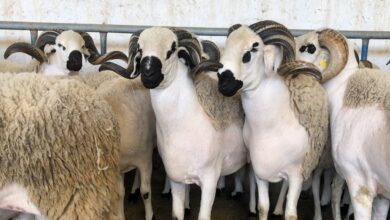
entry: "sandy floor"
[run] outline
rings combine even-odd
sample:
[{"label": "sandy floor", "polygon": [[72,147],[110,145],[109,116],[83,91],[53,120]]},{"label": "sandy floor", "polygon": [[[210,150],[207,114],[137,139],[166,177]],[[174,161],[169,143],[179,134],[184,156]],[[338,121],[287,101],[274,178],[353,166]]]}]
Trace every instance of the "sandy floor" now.
[{"label": "sandy floor", "polygon": [[[244,186],[245,191],[241,198],[236,200],[232,199],[229,195],[233,188],[233,179],[231,175],[226,181],[227,187],[225,191],[220,194],[215,200],[212,213],[212,220],[233,220],[258,219],[253,217],[248,217],[249,189],[247,182]],[[155,156],[152,183],[152,200],[155,216],[157,220],[171,220],[171,198],[162,198],[160,194],[163,188],[165,174],[160,160],[156,154]],[[308,220],[313,218],[313,214],[314,206],[311,192],[305,192],[301,194],[298,206],[298,218],[304,220]],[[126,220],[140,220],[144,219],[144,207],[141,199],[135,202],[129,202],[126,198],[125,203]],[[191,198],[190,202],[191,208],[191,213],[188,219],[192,220],[196,220],[199,211],[200,197],[200,188],[194,185],[191,188]],[[275,205],[281,185],[280,183],[270,185],[270,193],[271,207],[270,212],[271,214]],[[323,220],[332,220],[331,210],[330,207],[323,209]],[[127,189],[131,186],[134,176],[134,172],[130,172],[125,179]],[[281,217],[269,216],[269,219],[282,219]]]}]

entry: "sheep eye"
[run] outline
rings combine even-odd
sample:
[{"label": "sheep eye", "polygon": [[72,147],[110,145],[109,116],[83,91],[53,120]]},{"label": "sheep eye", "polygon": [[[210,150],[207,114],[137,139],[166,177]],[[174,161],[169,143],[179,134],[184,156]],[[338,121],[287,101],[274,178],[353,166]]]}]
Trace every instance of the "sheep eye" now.
[{"label": "sheep eye", "polygon": [[176,42],[173,42],[171,46],[171,50],[173,53],[176,49]]},{"label": "sheep eye", "polygon": [[304,45],[305,46],[301,46],[299,50],[301,53],[305,52],[305,51],[307,47]]},{"label": "sheep eye", "polygon": [[307,49],[308,47],[308,53],[313,54],[315,53],[316,49],[315,45],[312,44],[308,44]]},{"label": "sheep eye", "polygon": [[83,44],[82,49],[85,49],[85,45],[84,46]]},{"label": "sheep eye", "polygon": [[248,63],[251,59],[251,55],[250,51],[248,51],[243,55],[242,62],[244,63]]},{"label": "sheep eye", "polygon": [[173,52],[170,50],[167,52],[167,56],[166,59],[169,59],[171,56]]}]

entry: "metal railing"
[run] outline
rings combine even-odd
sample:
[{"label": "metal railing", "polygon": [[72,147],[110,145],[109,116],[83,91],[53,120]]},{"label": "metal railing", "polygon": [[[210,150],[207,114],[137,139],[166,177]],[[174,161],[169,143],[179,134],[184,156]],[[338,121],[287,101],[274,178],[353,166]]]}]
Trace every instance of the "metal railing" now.
[{"label": "metal railing", "polygon": [[[107,49],[107,33],[133,33],[139,30],[151,27],[149,26],[125,25],[92,24],[84,24],[62,23],[51,23],[29,22],[22,22],[0,21],[0,29],[15,30],[30,30],[31,39],[31,43],[34,44],[38,35],[38,31],[43,31],[55,29],[73,30],[77,31],[94,32],[100,33],[101,53],[106,53]],[[348,38],[355,39],[362,39],[362,43],[361,60],[367,60],[369,41],[371,39],[390,39],[390,31],[349,31],[341,30],[339,31]],[[228,28],[215,28],[193,27],[180,27],[198,35],[211,36],[226,36]],[[294,36],[299,36],[312,30],[292,29],[291,31]]]}]

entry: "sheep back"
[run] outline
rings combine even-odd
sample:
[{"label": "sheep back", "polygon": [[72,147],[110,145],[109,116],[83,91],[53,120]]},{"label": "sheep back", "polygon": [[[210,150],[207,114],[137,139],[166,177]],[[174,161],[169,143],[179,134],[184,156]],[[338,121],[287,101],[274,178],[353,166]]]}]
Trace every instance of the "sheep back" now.
[{"label": "sheep back", "polygon": [[0,63],[0,73],[14,73],[29,72],[33,72],[38,68],[39,64],[39,62],[38,61],[34,59],[28,64],[22,64],[14,62],[12,62],[8,60],[1,60]]},{"label": "sheep back", "polygon": [[0,165],[2,169],[0,177],[0,188],[11,183],[16,183],[26,188],[29,197],[42,213],[50,219],[117,219],[120,215],[112,204],[119,202],[118,184],[120,180],[118,164],[119,156],[118,150],[119,140],[119,132],[117,123],[107,102],[96,95],[93,90],[81,83],[71,79],[60,79],[32,73],[23,73],[19,74],[0,74],[0,141]]},{"label": "sheep back", "polygon": [[320,160],[319,159],[323,152],[323,150],[328,138],[328,105],[326,93],[318,81],[314,77],[304,74],[287,77],[285,81],[290,93],[290,103],[295,114],[298,119],[300,124],[305,128],[308,133],[309,140],[308,141],[310,147],[305,154],[302,169],[302,173],[304,180],[308,179]]},{"label": "sheep back", "polygon": [[376,105],[385,111],[387,118],[388,122],[390,122],[390,75],[380,70],[374,69],[359,69],[349,78],[343,99],[343,107],[353,108],[371,106]]},{"label": "sheep back", "polygon": [[222,130],[226,128],[233,123],[238,123],[243,125],[244,116],[244,112],[241,104],[241,100],[239,95],[232,97],[225,97],[219,92],[218,87],[218,81],[213,79],[205,73],[200,73],[195,77],[194,83],[198,99],[204,111],[210,119],[212,124],[216,130]]},{"label": "sheep back", "polygon": [[73,76],[74,78],[75,79],[80,81],[86,84],[95,89],[97,88],[103,83],[112,79],[119,78],[120,76],[114,72],[110,71],[104,71],[100,72],[91,72],[80,75]]}]

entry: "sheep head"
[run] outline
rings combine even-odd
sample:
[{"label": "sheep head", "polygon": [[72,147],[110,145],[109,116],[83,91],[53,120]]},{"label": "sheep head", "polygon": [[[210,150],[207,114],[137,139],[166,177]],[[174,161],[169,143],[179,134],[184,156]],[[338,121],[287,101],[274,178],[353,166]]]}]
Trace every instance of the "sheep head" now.
[{"label": "sheep head", "polygon": [[[312,63],[321,69],[323,78],[321,82],[325,82],[330,79],[334,77],[341,72],[347,64],[349,57],[349,47],[347,42],[344,36],[340,33],[334,30],[330,29],[325,29],[323,30],[310,32],[297,38],[296,39],[297,59]],[[325,66],[323,62],[327,62]]]},{"label": "sheep head", "polygon": [[18,52],[26,53],[39,61],[41,64],[46,62],[59,68],[69,71],[79,71],[87,58],[90,63],[97,65],[112,59],[120,59],[127,62],[127,56],[121,52],[117,51],[102,55],[100,55],[94,44],[93,40],[89,34],[84,32],[75,32],[71,30],[67,31],[56,30],[45,32],[39,36],[35,46],[25,43],[16,43],[9,46],[4,54],[4,59],[8,58],[12,54]]},{"label": "sheep head", "polygon": [[219,91],[226,96],[232,96],[240,90],[245,91],[254,89],[259,85],[261,80],[264,75],[275,71],[280,64],[286,63],[295,59],[295,43],[293,37],[286,27],[276,22],[270,21],[262,21],[249,26],[239,25],[234,25],[230,28],[226,42],[224,53],[221,60],[222,67],[218,70],[219,86]]},{"label": "sheep head", "polygon": [[124,68],[114,63],[104,63],[99,70],[111,70],[126,78],[132,79],[141,74],[141,79],[145,87],[152,89],[158,87],[164,87],[168,85],[175,76],[170,73],[176,62],[183,62],[187,65],[189,69],[192,69],[200,62],[202,53],[201,44],[195,36],[189,32],[181,29],[173,28],[153,27],[134,33],[130,39],[129,48],[129,58],[128,67]]}]

